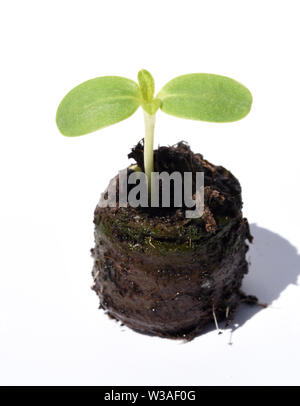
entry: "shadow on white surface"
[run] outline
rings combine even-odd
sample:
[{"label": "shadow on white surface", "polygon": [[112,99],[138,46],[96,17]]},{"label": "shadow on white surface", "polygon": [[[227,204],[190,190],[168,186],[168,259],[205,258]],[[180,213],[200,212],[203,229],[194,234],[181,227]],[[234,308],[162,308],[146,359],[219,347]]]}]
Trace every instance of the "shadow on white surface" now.
[{"label": "shadow on white surface", "polygon": [[[258,297],[260,303],[265,303],[272,307],[272,303],[279,298],[282,292],[291,284],[297,285],[298,278],[300,274],[300,256],[294,246],[287,240],[283,237],[267,229],[260,227],[255,224],[251,224],[250,229],[254,239],[253,244],[251,245],[248,258],[250,263],[249,273],[245,278],[243,283],[242,290],[247,294],[254,295]],[[264,307],[257,306],[241,305],[237,310],[232,327],[232,333],[244,324],[257,313],[264,310]],[[231,339],[229,344],[233,344]]]}]

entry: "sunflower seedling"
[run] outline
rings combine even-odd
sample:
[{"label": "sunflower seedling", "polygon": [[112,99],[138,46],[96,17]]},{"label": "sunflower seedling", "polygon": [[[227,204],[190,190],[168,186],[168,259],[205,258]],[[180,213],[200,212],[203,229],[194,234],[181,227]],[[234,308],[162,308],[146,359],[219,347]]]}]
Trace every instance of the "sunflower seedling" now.
[{"label": "sunflower seedling", "polygon": [[155,97],[154,77],[146,70],[139,70],[138,75],[138,82],[119,76],[105,76],[86,81],[73,89],[64,97],[58,108],[56,118],[57,126],[63,135],[71,137],[87,134],[121,121],[133,115],[140,105],[143,109],[145,125],[144,150],[144,166],[149,185],[154,166],[153,159],[153,148],[155,119],[156,113],[159,109],[168,114],[182,118],[212,122],[232,122],[240,119],[247,115],[251,108],[252,98],[250,91],[240,83],[228,77],[212,74],[198,73],[179,76],[167,83]]}]

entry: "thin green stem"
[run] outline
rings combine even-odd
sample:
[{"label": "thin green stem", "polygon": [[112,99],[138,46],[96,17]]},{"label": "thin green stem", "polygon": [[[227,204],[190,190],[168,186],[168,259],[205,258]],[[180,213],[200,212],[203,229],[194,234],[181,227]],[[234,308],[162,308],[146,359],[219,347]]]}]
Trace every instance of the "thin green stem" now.
[{"label": "thin green stem", "polygon": [[150,197],[151,189],[151,174],[154,170],[154,161],[153,150],[154,138],[155,118],[155,114],[151,115],[145,111],[144,112],[145,131],[144,146],[144,163],[145,173],[147,177],[148,181],[148,189],[149,195]]}]

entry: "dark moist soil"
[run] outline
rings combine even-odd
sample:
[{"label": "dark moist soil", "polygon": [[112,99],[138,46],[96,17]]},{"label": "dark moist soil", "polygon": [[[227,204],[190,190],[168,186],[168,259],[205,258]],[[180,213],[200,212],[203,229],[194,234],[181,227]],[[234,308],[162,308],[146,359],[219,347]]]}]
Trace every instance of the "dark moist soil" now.
[{"label": "dark moist soil", "polygon": [[[214,319],[231,321],[239,302],[256,303],[257,298],[245,296],[240,290],[243,277],[249,271],[245,256],[248,249],[247,241],[252,241],[247,220],[242,215],[241,187],[237,179],[225,168],[211,164],[199,154],[194,154],[186,143],[182,142],[170,147],[160,147],[154,152],[155,172],[204,172],[205,190],[205,208],[203,216],[198,219],[185,219],[185,208],[165,208],[151,209],[127,207],[105,208],[96,207],[94,216],[95,230],[95,247],[92,251],[94,259],[93,277],[95,283],[93,288],[100,298],[100,307],[108,312],[109,316],[140,332],[163,337],[191,339],[202,332]],[[143,144],[139,143],[129,154],[143,171]]]}]

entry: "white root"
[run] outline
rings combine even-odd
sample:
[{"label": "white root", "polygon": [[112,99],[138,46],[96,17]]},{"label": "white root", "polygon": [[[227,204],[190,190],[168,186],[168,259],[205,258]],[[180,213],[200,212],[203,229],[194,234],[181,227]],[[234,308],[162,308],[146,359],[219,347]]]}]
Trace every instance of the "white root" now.
[{"label": "white root", "polygon": [[213,304],[212,314],[213,313],[214,320],[216,328],[218,332],[218,334],[222,334],[221,330],[220,329],[218,324],[217,319],[215,312],[215,308]]},{"label": "white root", "polygon": [[150,235],[149,241],[149,245],[153,247],[154,248],[155,248],[154,244],[152,242],[152,238]]}]

